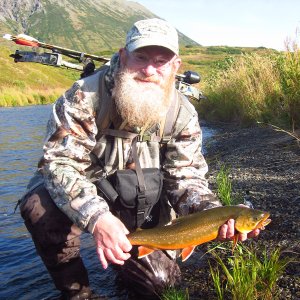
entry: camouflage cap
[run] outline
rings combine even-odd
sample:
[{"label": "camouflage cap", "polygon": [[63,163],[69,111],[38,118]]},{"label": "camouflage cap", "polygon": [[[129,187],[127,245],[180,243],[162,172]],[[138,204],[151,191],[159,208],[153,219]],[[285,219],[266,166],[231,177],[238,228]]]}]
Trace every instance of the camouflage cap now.
[{"label": "camouflage cap", "polygon": [[177,55],[179,54],[178,35],[176,29],[171,25],[167,22],[161,19],[153,18],[154,19],[149,19],[137,21],[130,30],[127,35],[126,42],[126,48],[131,52],[139,48],[147,46],[161,46],[169,49]]}]

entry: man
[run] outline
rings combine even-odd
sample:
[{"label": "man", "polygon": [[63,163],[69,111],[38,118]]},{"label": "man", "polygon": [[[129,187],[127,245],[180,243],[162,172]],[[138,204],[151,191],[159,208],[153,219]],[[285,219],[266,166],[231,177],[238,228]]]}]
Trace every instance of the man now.
[{"label": "man", "polygon": [[[52,277],[57,289],[61,291],[62,299],[89,299],[91,295],[87,273],[79,254],[80,243],[79,239],[80,233],[84,231],[92,233],[95,240],[97,255],[104,269],[111,263],[120,266],[120,272],[144,299],[154,297],[163,291],[166,287],[175,285],[180,280],[180,271],[171,252],[157,251],[142,259],[137,259],[136,248],[132,247],[126,235],[138,227],[147,228],[170,222],[171,206],[179,216],[199,210],[207,209],[221,205],[209,189],[205,175],[207,171],[207,165],[201,153],[201,132],[196,111],[186,98],[175,89],[175,75],[181,64],[178,46],[178,36],[176,30],[167,22],[157,19],[137,21],[127,35],[126,46],[113,56],[109,67],[104,67],[92,75],[76,82],[73,87],[56,101],[48,124],[43,157],[39,163],[37,172],[29,184],[27,193],[23,198],[20,208],[27,227],[31,234],[37,250]],[[163,185],[161,194],[156,191],[159,199],[154,201],[146,213],[144,209],[142,221],[137,217],[138,207],[125,206],[122,196],[118,195],[119,206],[115,206],[115,198],[111,201],[106,189],[101,187],[101,182],[108,183],[114,194],[116,186],[110,179],[120,170],[136,170],[137,175],[139,169],[157,170],[163,174]],[[219,239],[232,239],[234,232],[234,221],[230,220],[220,228]],[[259,231],[254,231],[251,236],[257,236]],[[240,239],[245,240],[248,236],[242,235]]]}]

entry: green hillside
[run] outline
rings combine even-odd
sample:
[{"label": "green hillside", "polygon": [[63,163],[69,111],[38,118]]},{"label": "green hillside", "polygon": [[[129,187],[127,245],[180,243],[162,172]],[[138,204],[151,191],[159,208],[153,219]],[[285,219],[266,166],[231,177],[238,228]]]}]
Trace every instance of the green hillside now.
[{"label": "green hillside", "polygon": [[230,58],[237,57],[243,54],[257,53],[261,54],[277,52],[275,50],[263,48],[263,47],[256,48],[254,47],[240,47],[218,46],[207,46],[209,47],[198,46],[190,47],[192,46],[181,47],[181,56],[183,63],[180,71],[183,72],[186,70],[191,70],[200,73],[202,80],[202,86],[205,85],[205,82],[213,69],[219,64],[222,64],[224,60]]},{"label": "green hillside", "polygon": [[[17,49],[30,50],[28,47],[14,47],[10,49],[7,46],[13,43],[5,42],[0,42],[0,106],[6,106],[27,105],[39,103],[48,103],[53,101],[67,88],[71,85],[73,81],[79,78],[80,73],[69,69],[52,67],[34,63],[15,63],[9,55]],[[262,53],[270,50],[255,48],[211,47],[200,47],[202,46],[192,47],[182,47],[180,51],[183,62],[180,73],[189,70],[200,73],[202,80],[198,87],[205,90],[206,81],[213,67],[217,64],[221,62],[227,57],[232,56],[239,56],[243,53],[250,53],[257,52]],[[98,53],[109,58],[117,49],[102,51]]]},{"label": "green hillside", "polygon": [[11,106],[50,103],[55,100],[67,87],[71,85],[74,79],[78,78],[78,72],[73,71],[60,68],[50,67],[39,64],[31,63],[14,63],[13,59],[8,56],[13,52],[6,47],[0,45],[0,106]]},{"label": "green hillside", "polygon": [[[29,35],[43,42],[88,53],[110,57],[112,53],[124,45],[126,34],[134,22],[141,19],[158,17],[140,4],[132,1],[120,0],[63,0],[59,1],[53,0],[6,0],[2,5],[0,12],[0,37],[7,33],[15,35],[22,33]],[[15,64],[9,54],[14,53],[16,49],[30,52],[31,48],[19,46],[0,38],[0,106],[23,105],[52,102],[59,95],[79,77],[79,72],[68,70],[62,68],[58,69],[32,63],[19,63]],[[180,45],[184,46],[189,45],[196,46],[195,42],[179,32]]]},{"label": "green hillside", "polygon": [[[4,3],[6,13],[0,11],[0,34],[8,33],[13,34],[25,33],[34,37],[43,42],[61,46],[81,51],[97,54],[102,50],[111,50],[120,47],[124,45],[126,33],[135,21],[147,18],[152,18],[157,16],[140,4],[132,1],[118,0],[87,0],[83,1],[79,0],[42,0],[37,3],[32,0],[11,0]],[[198,45],[194,41],[180,33],[180,45]]]}]

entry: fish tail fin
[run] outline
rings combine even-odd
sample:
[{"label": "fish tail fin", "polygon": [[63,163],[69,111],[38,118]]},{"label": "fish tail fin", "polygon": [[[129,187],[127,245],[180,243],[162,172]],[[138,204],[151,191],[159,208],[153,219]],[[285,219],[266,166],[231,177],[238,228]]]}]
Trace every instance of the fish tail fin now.
[{"label": "fish tail fin", "polygon": [[138,258],[141,258],[146,256],[150,254],[156,250],[149,248],[148,248],[144,246],[139,246],[138,249]]}]

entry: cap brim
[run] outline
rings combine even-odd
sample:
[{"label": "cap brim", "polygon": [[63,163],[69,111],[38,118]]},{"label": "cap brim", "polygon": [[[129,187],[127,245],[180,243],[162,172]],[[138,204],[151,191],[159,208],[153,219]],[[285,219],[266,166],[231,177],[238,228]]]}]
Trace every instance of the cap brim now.
[{"label": "cap brim", "polygon": [[161,40],[147,39],[143,39],[141,40],[137,40],[134,42],[132,42],[126,46],[126,47],[130,53],[140,48],[146,47],[149,46],[158,46],[166,48],[170,50],[175,54],[178,55],[178,48],[171,45]]}]

